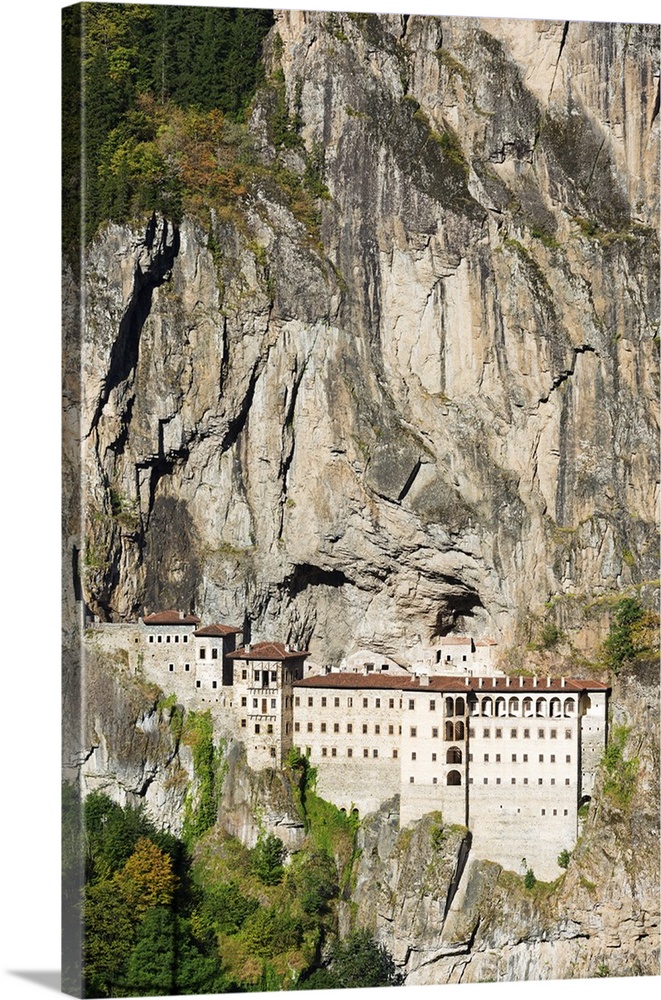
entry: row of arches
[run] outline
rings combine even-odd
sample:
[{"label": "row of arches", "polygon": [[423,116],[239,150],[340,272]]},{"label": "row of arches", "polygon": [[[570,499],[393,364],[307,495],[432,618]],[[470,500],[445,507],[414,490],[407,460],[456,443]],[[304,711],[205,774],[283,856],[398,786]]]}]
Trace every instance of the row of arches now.
[{"label": "row of arches", "polygon": [[533,717],[566,718],[573,717],[576,712],[576,701],[573,697],[562,699],[558,697],[539,697],[535,699],[531,697],[520,698],[515,695],[509,698],[499,697],[493,699],[489,696],[485,696],[473,703],[470,709],[471,716],[533,718]]},{"label": "row of arches", "polygon": [[463,741],[465,738],[465,724],[461,721],[454,722],[450,721],[445,721],[445,741]]},{"label": "row of arches", "polygon": [[464,716],[466,713],[466,706],[465,699],[462,697],[452,698],[454,697],[446,697],[444,702],[445,706],[445,713],[446,717],[457,716]]}]

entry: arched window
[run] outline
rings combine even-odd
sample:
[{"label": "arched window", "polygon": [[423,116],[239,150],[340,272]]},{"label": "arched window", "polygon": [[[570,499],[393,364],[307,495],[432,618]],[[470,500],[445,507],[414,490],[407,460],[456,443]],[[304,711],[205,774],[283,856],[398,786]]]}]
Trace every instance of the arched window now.
[{"label": "arched window", "polygon": [[446,721],[445,726],[445,741],[454,741],[454,724],[450,721]]},{"label": "arched window", "polygon": [[518,697],[511,697],[509,703],[509,716],[519,716],[519,711],[520,705]]},{"label": "arched window", "polygon": [[562,715],[561,706],[561,702],[559,698],[552,698],[550,702],[550,716],[553,718],[558,718]]},{"label": "arched window", "polygon": [[460,741],[465,738],[465,730],[464,723],[460,721],[455,723],[455,740]]},{"label": "arched window", "polygon": [[547,707],[545,698],[538,698],[536,702],[536,717],[545,717],[547,713]]},{"label": "arched window", "polygon": [[575,711],[575,703],[573,698],[566,698],[564,704],[564,715],[568,717],[569,716],[573,716]]},{"label": "arched window", "polygon": [[492,716],[493,712],[493,707],[492,700],[489,696],[482,699],[482,716]]},{"label": "arched window", "polygon": [[458,747],[454,746],[449,748],[448,748],[446,756],[446,763],[451,764],[462,764],[462,750]]},{"label": "arched window", "polygon": [[496,699],[495,708],[495,713],[497,717],[502,717],[506,715],[506,701],[504,697],[500,697]]},{"label": "arched window", "polygon": [[454,707],[454,700],[451,696],[445,699],[445,713],[447,717],[454,716],[455,712]]},{"label": "arched window", "polygon": [[455,702],[455,715],[460,716],[465,716],[465,703],[463,697],[458,697]]},{"label": "arched window", "polygon": [[522,712],[523,710],[523,717],[532,717],[533,713],[533,703],[532,698],[528,697],[523,700]]},{"label": "arched window", "polygon": [[447,780],[447,785],[452,786],[457,786],[461,785],[461,777],[460,772],[454,770],[448,771]]}]

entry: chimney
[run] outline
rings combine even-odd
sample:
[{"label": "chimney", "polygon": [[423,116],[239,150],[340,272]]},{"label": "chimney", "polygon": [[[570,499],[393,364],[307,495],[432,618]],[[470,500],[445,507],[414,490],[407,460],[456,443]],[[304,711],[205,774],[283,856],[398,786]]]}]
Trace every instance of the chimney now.
[{"label": "chimney", "polygon": [[523,688],[524,684],[524,678],[522,674],[519,678],[519,687],[522,688]]},{"label": "chimney", "polygon": [[508,687],[509,688],[511,683],[511,679],[509,675],[506,678],[506,687]]},{"label": "chimney", "polygon": [[179,611],[179,616],[180,620],[183,620],[185,616],[185,612],[182,610]]},{"label": "chimney", "polygon": [[479,688],[482,688],[483,686],[483,678],[481,677],[479,677]]},{"label": "chimney", "polygon": [[465,686],[468,687],[470,686],[470,679],[468,675],[465,678]]},{"label": "chimney", "polygon": [[565,677],[561,677],[561,687],[564,688],[566,687],[566,679]]},{"label": "chimney", "polygon": [[496,686],[497,678],[494,676],[492,679],[492,688],[495,688]]},{"label": "chimney", "polygon": [[245,651],[246,653],[250,653],[252,648],[251,643],[247,643],[245,646]]},{"label": "chimney", "polygon": [[538,684],[538,679],[536,675],[533,678],[533,687],[535,687],[536,688]]},{"label": "chimney", "polygon": [[288,643],[286,643],[284,648],[286,653],[289,653],[291,650],[290,644]]},{"label": "chimney", "polygon": [[550,688],[551,686],[551,681],[552,681],[551,677],[548,677],[547,680],[547,688]]}]

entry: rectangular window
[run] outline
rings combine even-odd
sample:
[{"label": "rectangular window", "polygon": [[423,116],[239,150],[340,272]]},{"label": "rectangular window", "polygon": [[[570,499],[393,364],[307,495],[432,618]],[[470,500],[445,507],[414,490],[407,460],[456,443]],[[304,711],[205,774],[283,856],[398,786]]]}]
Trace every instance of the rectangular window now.
[{"label": "rectangular window", "polygon": [[247,669],[242,669],[241,674],[242,681],[243,680],[247,680]]},{"label": "rectangular window", "polygon": [[206,648],[202,646],[199,650],[199,660],[200,658],[202,660],[206,658]]},{"label": "rectangular window", "polygon": [[411,759],[415,761],[417,759],[417,755],[416,752],[412,752],[411,757]]},{"label": "rectangular window", "polygon": [[154,637],[153,635],[149,635],[149,642],[152,643],[154,642]]},{"label": "rectangular window", "polygon": [[434,727],[432,729],[432,738],[438,738],[438,728]]},{"label": "rectangular window", "polygon": [[259,734],[260,732],[260,724],[258,723],[256,724],[255,725],[255,734]]},{"label": "rectangular window", "polygon": [[347,726],[347,733],[352,733],[353,729],[353,727],[351,723],[348,723]]},{"label": "rectangular window", "polygon": [[496,754],[495,756],[495,760],[497,763],[501,762],[501,756],[500,754]]},{"label": "rectangular window", "polygon": [[550,738],[553,739],[557,738],[557,729],[551,729],[550,732]]},{"label": "rectangular window", "polygon": [[174,664],[170,663],[172,664],[169,664],[169,670],[170,672],[174,672]]},{"label": "rectangular window", "polygon": [[530,729],[528,729],[524,728],[523,734],[524,738],[530,738]]},{"label": "rectangular window", "polygon": [[394,727],[393,725],[389,725],[388,728],[388,734],[390,735],[394,735]]},{"label": "rectangular window", "polygon": [[352,697],[348,697],[347,701],[347,705],[348,707],[352,707],[353,703],[353,701]]},{"label": "rectangular window", "polygon": [[437,758],[437,754],[432,752],[431,757],[432,762],[436,762]]},{"label": "rectangular window", "polygon": [[247,723],[245,718],[241,720],[241,728],[246,728]]},{"label": "rectangular window", "polygon": [[186,672],[189,672],[190,670],[190,665],[189,663],[185,663],[184,667]]},{"label": "rectangular window", "polygon": [[313,732],[313,723],[309,722],[307,724],[307,732]]},{"label": "rectangular window", "polygon": [[571,763],[571,755],[566,755],[566,759],[565,757],[566,763]]},{"label": "rectangular window", "polygon": [[326,757],[327,755],[327,749],[328,748],[324,747],[322,749],[322,757]]},{"label": "rectangular window", "polygon": [[555,763],[556,759],[555,755],[551,753],[550,757],[550,761],[551,763]]},{"label": "rectangular window", "polygon": [[159,634],[157,638],[157,640],[160,644],[162,641],[162,635]]},{"label": "rectangular window", "polygon": [[295,698],[295,707],[300,707],[300,698],[301,697],[297,696]]},{"label": "rectangular window", "polygon": [[353,754],[353,749],[351,748],[347,748],[347,757],[352,758]]},{"label": "rectangular window", "polygon": [[271,683],[276,685],[277,681],[277,671],[272,671],[271,674]]},{"label": "rectangular window", "polygon": [[514,785],[516,784],[516,779],[517,778],[513,777],[511,779],[511,784]]},{"label": "rectangular window", "polygon": [[568,815],[568,810],[566,809],[563,810],[563,815],[566,816]]},{"label": "rectangular window", "polygon": [[368,728],[367,724],[363,724],[362,727],[362,731],[365,735],[367,733],[368,729]]},{"label": "rectangular window", "polygon": [[179,636],[178,634],[174,636],[174,642],[177,643],[179,642]]},{"label": "rectangular window", "polygon": [[363,698],[363,708],[367,708],[368,706],[368,700],[367,698]]},{"label": "rectangular window", "polygon": [[473,755],[474,754],[470,753],[468,755],[468,762],[473,762]]},{"label": "rectangular window", "polygon": [[313,699],[312,697],[308,697],[308,707],[313,707]]},{"label": "rectangular window", "polygon": [[528,756],[529,755],[525,754],[523,756],[523,762],[526,763],[528,762]]},{"label": "rectangular window", "polygon": [[275,747],[271,747],[270,750],[270,754],[271,758],[276,758],[276,749]]},{"label": "rectangular window", "polygon": [[526,777],[523,778],[523,783],[524,785],[528,785],[528,778]]},{"label": "rectangular window", "polygon": [[322,722],[320,726],[320,730],[322,733],[326,733],[327,729],[326,724],[325,722]]},{"label": "rectangular window", "polygon": [[339,707],[340,705],[340,701],[339,697],[335,697],[334,700],[334,707]]},{"label": "rectangular window", "polygon": [[261,678],[261,673],[259,670],[255,670],[257,671],[254,671],[254,681],[259,682]]},{"label": "rectangular window", "polygon": [[410,734],[411,738],[413,738],[417,737],[417,727],[410,727]]},{"label": "rectangular window", "polygon": [[188,642],[188,635],[184,635],[183,638],[183,642],[186,643]]},{"label": "rectangular window", "polygon": [[516,739],[517,737],[517,730],[518,729],[515,728],[511,729],[511,737],[512,739]]},{"label": "rectangular window", "polygon": [[545,737],[545,730],[543,729],[538,729],[538,738],[540,739],[544,739]]},{"label": "rectangular window", "polygon": [[380,698],[376,698],[375,701],[375,706],[376,708],[380,708],[381,704]]},{"label": "rectangular window", "polygon": [[252,704],[254,709],[257,709],[258,707],[258,699],[254,698]]},{"label": "rectangular window", "polygon": [[376,758],[378,757],[378,749],[374,748],[376,749],[373,749],[373,757]]},{"label": "rectangular window", "polygon": [[501,784],[501,779],[502,778],[498,777],[496,779],[496,784],[499,785]]},{"label": "rectangular window", "polygon": [[398,749],[394,748],[392,752],[393,759],[397,759],[398,757]]},{"label": "rectangular window", "polygon": [[571,779],[567,778],[565,780],[565,785],[568,786],[570,785],[570,780]]},{"label": "rectangular window", "polygon": [[431,699],[429,703],[429,710],[431,711],[435,711],[436,707],[436,703],[434,699]]},{"label": "rectangular window", "polygon": [[218,681],[214,680],[212,682],[212,689],[217,689],[217,682]]},{"label": "rectangular window", "polygon": [[544,816],[546,815],[546,811],[543,807],[541,810],[541,815]]},{"label": "rectangular window", "polygon": [[201,686],[201,682],[202,681],[198,680],[196,682],[196,688],[200,688]]},{"label": "rectangular window", "polygon": [[473,727],[469,727],[469,738],[475,738],[475,730]]},{"label": "rectangular window", "polygon": [[565,738],[567,739],[571,739],[572,734],[571,729],[566,729],[565,732]]},{"label": "rectangular window", "polygon": [[380,725],[378,724],[376,724],[374,730],[376,735],[379,735],[380,733]]},{"label": "rectangular window", "polygon": [[488,754],[484,754],[483,758],[484,762],[489,762],[489,754],[487,753]]},{"label": "rectangular window", "polygon": [[543,754],[539,754],[538,759],[540,763],[543,763],[544,761],[544,756]]},{"label": "rectangular window", "polygon": [[300,722],[295,722],[294,727],[294,731],[298,733],[299,731],[300,733]]},{"label": "rectangular window", "polygon": [[517,762],[517,756],[516,754],[512,754],[511,757],[512,762]]},{"label": "rectangular window", "polygon": [[390,709],[394,709],[394,700],[395,699],[391,698],[389,700],[389,707]]},{"label": "rectangular window", "polygon": [[408,705],[409,710],[414,710],[415,704],[414,700],[410,699],[412,700],[409,700]]},{"label": "rectangular window", "polygon": [[267,734],[273,734],[273,725],[271,724],[267,724]]},{"label": "rectangular window", "polygon": [[542,785],[543,784],[543,780],[544,779],[540,778],[538,780],[538,785]]},{"label": "rectangular window", "polygon": [[555,778],[551,778],[550,781],[551,785],[555,785],[556,784],[556,780]]},{"label": "rectangular window", "polygon": [[327,701],[326,697],[323,697],[322,695],[321,701],[321,705],[322,707],[326,707]]},{"label": "rectangular window", "polygon": [[414,782],[414,776],[410,776],[409,781],[412,785]]},{"label": "rectangular window", "polygon": [[171,637],[172,636],[168,635],[166,637],[166,643],[170,643],[171,641]]},{"label": "rectangular window", "polygon": [[211,653],[212,659],[217,660],[218,658],[218,649],[214,647],[213,649],[212,647]]},{"label": "rectangular window", "polygon": [[366,759],[369,755],[369,750],[366,748],[364,748],[363,751],[363,755]]},{"label": "rectangular window", "polygon": [[483,738],[490,738],[490,730],[489,728],[485,728],[484,730],[483,728]]},{"label": "rectangular window", "polygon": [[437,780],[438,780],[436,776],[435,775],[432,779],[432,783],[435,784],[437,784]]},{"label": "rectangular window", "polygon": [[333,732],[335,733],[339,733],[340,729],[340,727],[339,723],[334,723],[333,726]]},{"label": "rectangular window", "polygon": [[333,747],[331,750],[331,755],[332,757],[336,757],[337,755],[337,748]]},{"label": "rectangular window", "polygon": [[497,728],[495,731],[495,738],[502,738],[502,730],[501,728]]},{"label": "rectangular window", "polygon": [[488,784],[488,779],[489,778],[485,777],[483,779],[483,784],[486,785]]},{"label": "rectangular window", "polygon": [[241,698],[241,707],[246,707],[247,705],[247,697],[243,696]]},{"label": "rectangular window", "polygon": [[277,705],[276,699],[274,698],[273,697],[270,701],[270,704],[272,709],[276,709]]}]

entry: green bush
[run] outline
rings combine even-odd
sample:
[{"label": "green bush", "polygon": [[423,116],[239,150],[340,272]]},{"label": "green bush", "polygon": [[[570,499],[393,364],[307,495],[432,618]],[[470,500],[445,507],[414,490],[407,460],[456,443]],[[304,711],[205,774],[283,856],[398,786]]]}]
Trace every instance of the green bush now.
[{"label": "green bush", "polygon": [[563,849],[558,856],[557,862],[560,868],[567,869],[571,856],[571,852],[566,849]]},{"label": "green bush", "polygon": [[536,878],[532,869],[528,868],[525,874],[524,881],[524,885],[527,890],[533,889],[537,882]]},{"label": "green bush", "polygon": [[283,842],[274,835],[270,834],[265,837],[260,837],[257,844],[251,853],[251,869],[265,885],[275,885],[281,882],[284,874],[283,862],[285,851]]}]

